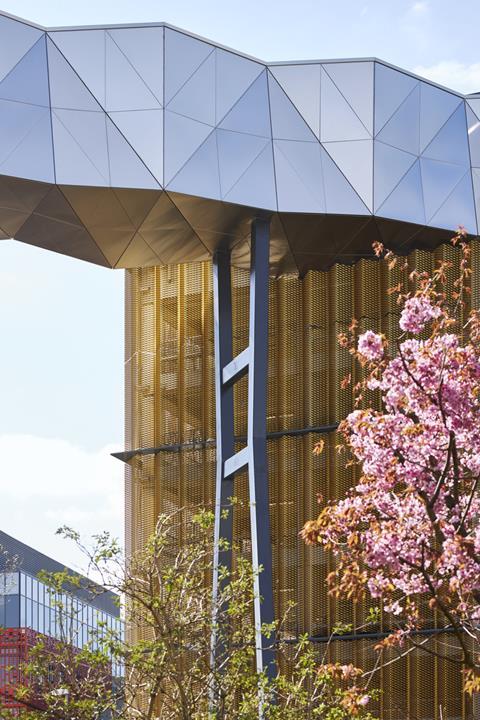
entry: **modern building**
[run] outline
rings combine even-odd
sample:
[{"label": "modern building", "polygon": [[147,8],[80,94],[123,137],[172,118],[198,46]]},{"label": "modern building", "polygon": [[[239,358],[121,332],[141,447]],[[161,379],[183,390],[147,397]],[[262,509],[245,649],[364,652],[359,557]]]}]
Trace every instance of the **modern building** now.
[{"label": "modern building", "polygon": [[[266,63],[165,24],[47,29],[0,14],[0,231],[5,236],[106,266],[127,269],[126,322],[126,451],[119,456],[127,463],[126,499],[127,547],[132,552],[143,546],[160,511],[204,505],[216,508],[216,536],[233,537],[263,570],[258,588],[265,601],[256,607],[257,619],[270,620],[292,600],[298,604],[289,628],[292,637],[307,631],[321,647],[337,620],[360,625],[364,609],[328,598],[324,582],[332,560],[300,543],[297,531],[316,513],[315,496],[340,497],[353,480],[334,452],[335,428],[353,406],[349,391],[339,389],[339,380],[350,367],[350,357],[336,345],[336,335],[355,317],[393,338],[396,308],[386,290],[391,280],[370,255],[374,239],[407,256],[412,267],[429,269],[438,255],[456,258],[453,249],[442,245],[460,223],[474,239],[480,234],[480,94],[466,97],[376,59]],[[441,708],[443,720],[472,718],[456,667],[417,652],[383,670],[377,679],[383,693],[376,709],[384,720],[437,718]],[[331,657],[368,665],[383,627],[370,634],[347,636],[330,644]],[[473,239],[473,304],[480,305],[479,247]],[[232,526],[219,511],[232,494],[251,502],[235,509]],[[441,643],[435,617],[426,613],[424,632]],[[260,668],[270,661],[262,636],[258,636],[257,663]],[[322,433],[328,451],[315,458],[311,449]]]},{"label": "modern building", "polygon": [[[22,666],[28,659],[29,653],[41,638],[51,646],[53,656],[58,643],[66,643],[80,649],[89,642],[94,649],[98,646],[106,632],[112,632],[119,638],[124,631],[117,596],[31,547],[0,531],[0,708],[18,709],[24,706],[15,699],[15,688],[24,681]],[[66,570],[69,576],[79,578],[79,583],[65,588],[65,592],[59,593],[53,592],[50,586],[38,578],[40,573],[61,573]],[[119,678],[122,674],[122,669],[115,661],[112,665],[112,678]]]}]

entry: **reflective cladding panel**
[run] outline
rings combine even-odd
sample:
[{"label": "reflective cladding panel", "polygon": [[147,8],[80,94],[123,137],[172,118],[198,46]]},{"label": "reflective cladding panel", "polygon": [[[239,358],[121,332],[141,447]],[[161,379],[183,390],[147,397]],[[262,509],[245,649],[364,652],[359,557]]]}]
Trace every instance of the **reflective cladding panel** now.
[{"label": "reflective cladding panel", "polygon": [[181,32],[176,31],[165,27],[165,105],[168,105],[189,79],[206,59],[214,50],[213,46]]},{"label": "reflective cladding panel", "polygon": [[103,112],[89,112],[72,110],[54,109],[52,113],[52,122],[55,152],[56,177],[58,183],[62,184],[104,186],[109,184],[109,158],[107,144],[106,117]]},{"label": "reflective cladding panel", "polygon": [[371,136],[373,134],[374,84],[374,62],[333,62],[323,65],[324,69],[363,124]]},{"label": "reflective cladding panel", "polygon": [[24,55],[10,72],[0,81],[0,99],[49,107],[50,103],[45,35],[42,35],[32,48]]},{"label": "reflective cladding panel", "polygon": [[216,59],[215,52],[211,52],[207,57],[178,91],[167,106],[169,110],[207,124],[213,127],[216,117]]},{"label": "reflective cladding panel", "polygon": [[[172,112],[168,110],[165,112],[164,139],[165,156],[164,161],[164,182],[166,186],[194,153],[212,131],[211,127],[205,124]],[[195,194],[195,189],[192,188],[191,194]]]},{"label": "reflective cladding panel", "polygon": [[377,212],[380,217],[392,218],[409,222],[417,223],[421,225],[425,224],[425,213],[422,190],[422,181],[419,161],[417,159],[412,167],[408,170],[394,189],[379,208]]},{"label": "reflective cladding panel", "polygon": [[321,104],[320,127],[320,138],[322,142],[337,141],[369,139],[369,132],[351,106],[330,77],[326,69],[322,66],[321,83]]},{"label": "reflective cladding panel", "polygon": [[26,23],[4,16],[0,16],[0,34],[2,51],[0,57],[0,80],[2,80],[17,64],[33,46],[43,34],[42,30],[36,28],[31,26]]},{"label": "reflective cladding panel", "polygon": [[54,182],[51,121],[49,109],[38,106],[0,100],[0,171],[3,175],[24,178],[46,182]]},{"label": "reflective cladding panel", "polygon": [[138,76],[155,98],[159,104],[163,106],[164,57],[164,27],[143,27],[139,28],[109,29],[108,34],[114,41]]},{"label": "reflective cladding panel", "polygon": [[105,77],[106,89],[105,110],[110,111],[153,109],[160,107],[160,103],[140,77],[112,37],[107,32],[106,37],[106,72]]},{"label": "reflective cladding panel", "polygon": [[373,180],[373,142],[370,138],[369,140],[360,140],[323,143],[325,149],[335,162],[348,181],[363,201],[369,210],[372,210]]},{"label": "reflective cladding panel", "polygon": [[473,195],[473,190],[471,173],[467,172],[460,181],[431,220],[429,224],[435,227],[446,228],[454,231],[460,225],[464,226],[468,233],[475,235],[477,234],[477,223]]},{"label": "reflective cladding panel", "polygon": [[422,178],[423,193],[426,217],[427,223],[429,223],[436,213],[454,190],[457,185],[465,175],[465,170],[462,166],[449,163],[445,163],[423,157],[420,162]]},{"label": "reflective cladding panel", "polygon": [[252,206],[269,210],[275,210],[277,205],[272,142],[270,140],[265,147],[240,177],[225,196],[225,200],[234,203],[239,203],[243,205]]},{"label": "reflective cladding panel", "polygon": [[316,138],[300,114],[274,77],[268,72],[270,104],[272,130],[273,138],[277,139],[307,141],[315,141]]},{"label": "reflective cladding panel", "polygon": [[390,195],[406,173],[416,160],[417,156],[376,140],[374,144],[374,206],[375,212],[379,209],[387,197]]},{"label": "reflective cladding panel", "polygon": [[440,129],[437,134],[427,146],[423,152],[423,156],[436,160],[460,164],[466,168],[469,167],[470,161],[466,120],[466,115],[465,104],[463,101]]},{"label": "reflective cladding panel", "polygon": [[408,96],[418,84],[418,80],[407,74],[398,70],[388,67],[376,61],[375,66],[375,101],[374,124],[375,134],[378,134]]},{"label": "reflective cladding panel", "polygon": [[[480,167],[480,119],[471,108],[471,107],[467,102],[466,113],[467,111],[468,134],[471,162],[472,167]],[[478,109],[480,115],[480,106]]]},{"label": "reflective cladding panel", "polygon": [[216,72],[216,124],[220,123],[227,113],[264,69],[263,65],[220,48],[216,48],[215,52]]},{"label": "reflective cladding panel", "polygon": [[442,89],[436,87],[426,82],[421,82],[420,87],[421,98],[420,105],[420,151],[423,151],[463,101],[459,96]]},{"label": "reflective cladding panel", "polygon": [[[66,187],[107,189],[158,192],[165,188],[177,204],[177,213],[188,215],[172,228],[161,227],[155,239],[151,228],[143,231],[136,221],[126,225],[117,217],[106,215],[101,232],[84,218],[73,220],[62,243],[61,230],[65,210],[59,198],[57,219],[52,203],[44,219],[37,213],[30,223],[30,188],[20,185],[27,202],[0,193],[0,235],[22,233],[22,239],[72,255],[72,246],[81,258],[99,258],[114,266],[180,260],[193,261],[212,253],[224,241],[234,248],[239,263],[248,255],[248,225],[260,210],[282,215],[273,219],[272,272],[298,267],[297,256],[302,255],[302,268],[313,257],[314,215],[330,217],[320,224],[325,258],[356,257],[363,252],[363,230],[355,230],[356,218],[375,214],[379,220],[408,224],[395,235],[420,242],[422,227],[441,230],[462,223],[476,229],[470,164],[480,168],[480,98],[469,95],[467,113],[464,98],[375,60],[286,63],[269,65],[164,25],[42,31],[0,15],[0,171],[1,176]],[[354,217],[349,227],[342,226],[342,217]],[[474,173],[473,182],[476,198],[479,180]],[[41,236],[51,227],[52,237]],[[288,231],[282,226],[288,214]]]},{"label": "reflective cladding panel", "polygon": [[226,196],[233,186],[240,178],[247,169],[255,160],[266,146],[271,142],[268,139],[254,135],[219,129],[216,132],[216,138],[218,149],[218,162],[220,174],[220,180],[222,197]]},{"label": "reflective cladding panel", "polygon": [[217,143],[215,132],[212,132],[205,141],[174,177],[167,186],[168,189],[187,194],[192,194],[192,188],[198,187],[202,187],[202,196],[214,199],[220,199],[221,195]]},{"label": "reflective cladding panel", "polygon": [[49,72],[51,107],[53,108],[101,112],[103,110],[88,88],[63,55],[51,39],[47,37],[48,64]]},{"label": "reflective cladding panel", "polygon": [[[158,182],[163,185],[163,109],[154,109],[152,110],[144,110],[112,112],[108,115],[114,124]],[[112,179],[112,184],[116,185],[116,181]]]},{"label": "reflective cladding panel", "polygon": [[321,68],[320,64],[297,64],[293,65],[272,65],[269,69],[317,137],[320,135],[320,84]]},{"label": "reflective cladding panel", "polygon": [[339,214],[350,214],[357,215],[369,214],[369,210],[364,203],[326,151],[322,147],[322,163],[326,204],[326,209],[328,213]]},{"label": "reflective cladding panel", "polygon": [[4,161],[0,167],[0,172],[12,176],[27,178],[32,180],[53,183],[55,178],[54,171],[51,118],[49,110],[41,107],[39,116],[35,124],[11,154]]},{"label": "reflective cladding panel", "polygon": [[271,138],[271,126],[268,91],[267,76],[266,69],[252,84],[220,123],[219,127],[223,129],[257,135],[268,138]]},{"label": "reflective cladding panel", "polygon": [[106,90],[105,85],[105,30],[72,30],[49,32],[50,37],[101,105],[105,107]]},{"label": "reflective cladding panel", "polygon": [[279,208],[284,212],[291,212],[324,213],[326,208],[321,155],[321,149],[318,143],[311,143],[283,140],[274,140],[275,167],[278,201]]},{"label": "reflective cladding panel", "polygon": [[106,117],[106,124],[107,135],[109,154],[110,183],[114,187],[156,189],[160,187],[160,182],[156,179],[140,156],[126,139],[109,117]]},{"label": "reflective cladding panel", "polygon": [[380,141],[407,152],[418,155],[420,151],[420,84],[417,84],[386,123],[376,137]]}]

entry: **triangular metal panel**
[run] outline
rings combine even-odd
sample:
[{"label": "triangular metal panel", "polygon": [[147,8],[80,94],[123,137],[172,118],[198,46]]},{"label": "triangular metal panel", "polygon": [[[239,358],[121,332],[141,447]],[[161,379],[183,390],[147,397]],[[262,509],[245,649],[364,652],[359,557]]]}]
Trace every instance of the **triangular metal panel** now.
[{"label": "triangular metal panel", "polygon": [[[171,200],[167,193],[162,193],[145,218],[139,230],[142,237],[152,249],[155,252],[160,256],[163,240],[169,237],[176,242],[181,247],[189,243],[195,234],[190,226],[181,213]],[[196,243],[199,238],[195,238]]]},{"label": "triangular metal panel", "polygon": [[418,83],[417,79],[401,71],[387,67],[381,63],[375,62],[375,101],[374,124],[375,134],[378,134],[406,98]]},{"label": "triangular metal panel", "polygon": [[119,188],[114,188],[113,192],[124,209],[132,224],[135,229],[139,229],[146,218],[162,194],[162,189],[149,190],[145,189]]},{"label": "triangular metal panel", "polygon": [[213,126],[215,125],[215,100],[216,74],[215,53],[211,53],[187,81],[174,97],[168,106],[169,110],[185,116]]},{"label": "triangular metal panel", "polygon": [[225,197],[226,201],[272,210],[276,210],[277,205],[276,196],[272,143],[270,141],[263,150],[228,193]]},{"label": "triangular metal panel", "polygon": [[106,95],[105,108],[110,111],[159,109],[162,105],[151,91],[111,36],[107,32],[106,37]]},{"label": "triangular metal panel", "polygon": [[2,44],[0,56],[0,81],[9,73],[38,40],[44,34],[42,30],[33,27],[27,24],[2,15],[0,18],[0,35],[2,39]]},{"label": "triangular metal panel", "polygon": [[417,156],[403,151],[375,140],[374,145],[374,205],[375,211],[379,208],[417,159]]},{"label": "triangular metal panel", "polygon": [[306,143],[284,140],[274,140],[275,173],[276,179],[279,212],[325,213],[325,201],[321,155],[321,149],[319,144]]},{"label": "triangular metal panel", "polygon": [[110,117],[120,131],[143,161],[160,184],[163,184],[163,109],[143,110],[109,113]]},{"label": "triangular metal panel", "polygon": [[320,90],[321,68],[320,64],[296,64],[294,65],[274,65],[269,67],[270,72],[272,73],[307,123],[317,137],[320,137]]},{"label": "triangular metal panel", "polygon": [[317,140],[317,139],[305,121],[274,77],[269,72],[268,77],[272,131],[273,139],[295,140],[308,142]]},{"label": "triangular metal panel", "polygon": [[474,196],[475,206],[476,206],[477,224],[480,217],[480,169],[474,168],[472,170],[472,176]]},{"label": "triangular metal panel", "polygon": [[164,101],[166,106],[213,50],[213,46],[188,35],[165,27],[165,78]]},{"label": "triangular metal panel", "polygon": [[418,155],[420,151],[420,86],[417,85],[402,103],[392,116],[377,135],[376,139],[392,146],[413,154]]},{"label": "triangular metal panel", "polygon": [[100,265],[109,267],[109,263],[85,228],[60,190],[54,186],[41,202],[17,234],[17,239],[28,244],[37,246]]},{"label": "triangular metal panel", "polygon": [[418,159],[404,176],[393,191],[377,211],[380,216],[423,225],[425,224],[425,213],[423,199],[420,164]]},{"label": "triangular metal panel", "polygon": [[476,97],[478,98],[466,98],[465,101],[467,106],[480,118],[480,97]]},{"label": "triangular metal panel", "polygon": [[152,189],[158,189],[160,184],[152,174],[145,164],[120,132],[116,126],[108,116],[106,122],[109,156],[110,181],[113,187],[122,187]]},{"label": "triangular metal panel", "polygon": [[425,82],[420,83],[421,98],[420,107],[420,151],[423,151],[460,104],[464,102],[462,98],[454,94],[436,87]]},{"label": "triangular metal panel", "polygon": [[373,201],[372,197],[373,193],[373,142],[371,139],[358,141],[342,142],[322,143],[324,147],[368,208],[372,210]]},{"label": "triangular metal panel", "polygon": [[370,214],[369,210],[341,172],[330,156],[322,146],[321,150],[323,175],[325,192],[326,207],[327,213],[338,214],[342,214],[363,215]]},{"label": "triangular metal panel", "polygon": [[421,169],[424,201],[427,224],[449,196],[465,174],[465,169],[461,166],[453,164],[445,163],[425,158],[420,161]]},{"label": "triangular metal panel", "polygon": [[467,172],[464,177],[458,184],[442,206],[428,224],[435,227],[442,227],[453,231],[457,229],[459,225],[463,226],[469,234],[476,235],[478,231],[473,197],[472,178],[470,172]]},{"label": "triangular metal panel", "polygon": [[101,29],[93,30],[70,30],[49,32],[50,37],[101,105],[105,108],[105,30]]},{"label": "triangular metal panel", "polygon": [[0,83],[0,99],[33,104],[45,107],[50,106],[46,45],[46,40],[43,34],[35,44],[9,73],[5,77]]},{"label": "triangular metal panel", "polygon": [[267,138],[271,138],[271,128],[267,79],[266,71],[264,71],[252,84],[237,103],[233,107],[220,124],[220,128],[233,131],[256,135]]},{"label": "triangular metal panel", "polygon": [[58,183],[100,186],[104,186],[109,184],[109,180],[105,178],[73,137],[68,131],[64,124],[56,115],[56,111],[52,111],[52,124],[53,130],[55,167],[56,179]]},{"label": "triangular metal panel", "polygon": [[166,188],[170,190],[187,194],[198,195],[214,199],[220,199],[221,195],[220,186],[219,167],[216,135],[212,133],[170,182]]},{"label": "triangular metal panel", "polygon": [[64,56],[50,38],[47,38],[48,67],[51,103],[52,108],[69,109],[103,112],[103,110],[95,98]]},{"label": "triangular metal panel", "polygon": [[34,125],[14,150],[0,165],[0,173],[22,178],[51,183],[55,182],[52,136],[52,129],[50,111],[46,108],[37,108],[41,111]]},{"label": "triangular metal panel", "polygon": [[62,186],[62,191],[75,212],[106,258],[111,266],[115,266],[135,234],[137,229],[133,223],[113,190],[109,188],[91,188]]},{"label": "triangular metal panel", "polygon": [[103,113],[56,109],[52,111],[53,132],[55,148],[55,160],[58,184],[110,185],[109,166],[106,126],[106,117]]},{"label": "triangular metal panel", "polygon": [[219,123],[264,69],[263,65],[229,51],[224,50],[220,48],[216,48],[215,52],[216,72],[216,117],[215,122]]},{"label": "triangular metal panel", "polygon": [[470,161],[465,108],[465,104],[462,103],[443,126],[432,141],[423,152],[423,156],[431,159],[454,163],[464,166],[470,166]]},{"label": "triangular metal panel", "polygon": [[219,247],[232,247],[249,236],[252,214],[251,208],[222,201],[217,201],[194,196],[187,196],[180,193],[168,192],[176,207],[204,245],[212,253]]},{"label": "triangular metal panel", "polygon": [[220,175],[220,181],[222,197],[226,195],[251,164],[259,155],[270,141],[262,137],[218,129],[216,132],[218,147],[218,160]]},{"label": "triangular metal panel", "polygon": [[340,92],[323,67],[322,66],[321,86],[320,138],[322,142],[369,139],[369,132]]},{"label": "triangular metal panel", "polygon": [[164,27],[142,27],[140,28],[124,28],[108,30],[108,33],[114,40],[125,55],[142,80],[157,99],[159,103],[163,105]]},{"label": "triangular metal panel", "polygon": [[9,156],[28,134],[39,120],[42,118],[46,110],[39,106],[30,105],[22,103],[15,103],[0,100],[0,164],[7,160]]},{"label": "triangular metal panel", "polygon": [[189,262],[207,260],[209,257],[209,253],[183,215],[172,201],[168,194],[164,192],[146,219],[140,230],[141,235],[152,249],[160,255],[165,263],[185,262],[186,258]]},{"label": "triangular metal panel", "polygon": [[7,236],[13,238],[41,201],[50,190],[50,185],[11,177],[0,177],[0,206],[1,224],[2,230],[6,232]]},{"label": "triangular metal panel", "polygon": [[203,142],[213,129],[210,126],[174,113],[166,110],[164,121],[164,150],[165,154],[164,159],[164,183],[167,184],[178,172]]},{"label": "triangular metal panel", "polygon": [[373,134],[374,92],[374,62],[341,62],[324,64],[324,68],[337,87],[371,135]]},{"label": "triangular metal panel", "polygon": [[468,135],[471,163],[472,167],[480,167],[480,120],[476,114],[473,112],[467,103],[466,110],[467,115]]},{"label": "triangular metal panel", "polygon": [[164,264],[161,259],[145,241],[142,237],[140,233],[137,232],[115,265],[116,268],[132,268],[157,266]]}]

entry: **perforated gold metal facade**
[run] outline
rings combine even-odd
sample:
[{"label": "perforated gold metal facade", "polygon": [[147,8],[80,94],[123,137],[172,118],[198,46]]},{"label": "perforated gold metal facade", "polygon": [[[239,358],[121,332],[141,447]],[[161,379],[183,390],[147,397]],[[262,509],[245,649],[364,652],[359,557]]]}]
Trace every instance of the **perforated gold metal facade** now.
[{"label": "perforated gold metal facade", "polygon": [[[310,272],[303,280],[290,275],[270,280],[270,309],[268,414],[270,495],[275,604],[279,616],[293,600],[297,605],[287,628],[293,637],[303,632],[326,638],[336,622],[361,624],[365,608],[327,597],[326,578],[333,561],[320,550],[306,547],[297,536],[304,522],[317,514],[316,494],[321,493],[326,498],[341,497],[353,481],[352,470],[346,468],[334,449],[337,440],[335,432],[325,432],[326,450],[318,457],[311,453],[321,428],[339,422],[352,408],[352,390],[340,390],[340,380],[352,369],[350,355],[336,343],[337,333],[347,328],[353,316],[360,320],[361,327],[377,329],[394,340],[398,307],[386,288],[398,282],[400,270],[388,271],[383,264],[365,259],[353,266],[337,265],[327,272]],[[133,551],[141,546],[152,531],[158,513],[182,507],[212,506],[214,494],[215,422],[211,264],[202,263],[127,271],[126,326],[127,450],[156,448],[155,452],[136,453],[127,466],[126,499],[127,549]],[[424,654],[415,653],[377,673],[376,684],[384,691],[374,710],[385,720],[467,720],[473,716],[461,691],[461,675],[455,666]],[[248,343],[248,274],[236,269],[233,276],[234,354],[240,352]],[[332,658],[364,665],[374,664],[376,638],[335,640],[329,651]],[[449,245],[434,252],[416,251],[409,257],[410,268],[431,269],[436,259],[446,256],[453,261],[452,282],[458,257]],[[249,549],[248,507],[235,508],[234,535],[246,553]],[[246,433],[246,377],[236,391],[236,434],[239,438]],[[473,274],[472,303],[480,306],[480,244],[474,242],[472,256]],[[236,496],[247,499],[245,477],[236,478]],[[445,643],[445,635],[439,634],[430,643]],[[435,617],[426,617],[426,625],[435,627]]]}]

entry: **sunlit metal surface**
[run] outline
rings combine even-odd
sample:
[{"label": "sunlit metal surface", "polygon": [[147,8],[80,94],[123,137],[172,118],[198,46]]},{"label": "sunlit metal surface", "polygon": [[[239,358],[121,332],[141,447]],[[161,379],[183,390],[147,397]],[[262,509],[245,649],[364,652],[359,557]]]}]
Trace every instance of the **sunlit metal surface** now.
[{"label": "sunlit metal surface", "polygon": [[372,240],[382,239],[399,251],[436,245],[461,223],[472,236],[478,234],[476,210],[480,205],[480,97],[459,95],[375,59],[267,64],[163,24],[47,30],[4,14],[0,18],[0,234],[109,267],[134,267],[208,259],[221,244],[230,246],[235,264],[247,267],[249,227],[253,217],[272,216],[271,269],[273,273],[325,268],[335,261],[351,262],[368,253]]}]

